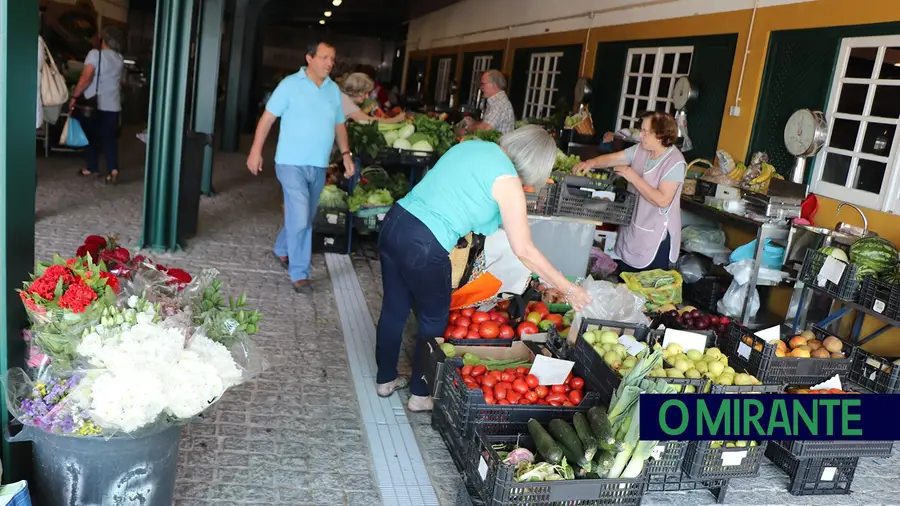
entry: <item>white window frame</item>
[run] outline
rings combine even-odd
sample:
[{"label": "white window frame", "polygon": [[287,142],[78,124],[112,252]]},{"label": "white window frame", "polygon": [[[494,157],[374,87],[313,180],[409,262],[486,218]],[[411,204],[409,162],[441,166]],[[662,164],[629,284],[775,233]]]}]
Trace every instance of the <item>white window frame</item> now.
[{"label": "white window frame", "polygon": [[[637,103],[642,100],[647,101],[646,111],[657,110],[657,106],[661,103],[666,103],[666,112],[675,113],[672,97],[675,82],[678,78],[690,74],[690,68],[693,64],[693,46],[669,46],[667,47],[635,48],[629,49],[625,63],[622,90],[616,123],[616,130],[624,128],[626,122],[637,121],[637,116],[645,110],[637,110]],[[680,58],[683,53],[691,53],[691,62],[686,73],[678,73],[678,67]],[[663,66],[664,56],[673,53],[675,57],[671,73],[663,73]],[[655,55],[654,67],[649,73],[644,71],[643,59],[646,55]],[[664,97],[660,97],[659,83],[662,78],[670,78],[669,87]],[[651,79],[649,96],[640,95],[641,84],[644,79]],[[631,72],[633,58],[642,58],[637,72]],[[629,95],[628,90],[629,80],[636,78],[635,93]],[[633,101],[631,111],[625,111],[625,104],[628,99]]]},{"label": "white window frame", "polygon": [[532,53],[530,62],[522,118],[543,119],[549,117],[555,109],[554,98],[557,88],[556,79],[560,74],[559,64],[563,56],[564,52],[550,52],[546,53]]},{"label": "white window frame", "polygon": [[452,57],[445,57],[438,60],[438,67],[435,88],[435,103],[440,104],[446,102],[448,99]]},{"label": "white window frame", "polygon": [[469,105],[478,105],[475,103],[480,86],[481,78],[486,71],[489,70],[493,62],[493,55],[483,55],[474,57],[472,79],[470,84],[469,101]]},{"label": "white window frame", "polygon": [[[838,61],[833,78],[826,115],[829,130],[825,146],[816,156],[814,172],[811,179],[811,191],[822,196],[885,212],[900,213],[900,169],[897,164],[900,160],[900,118],[887,118],[870,116],[877,86],[900,86],[900,80],[877,79],[872,77],[866,78],[849,78],[845,77],[851,51],[855,48],[878,48],[874,66],[879,72],[883,64],[885,49],[900,47],[900,35],[850,38],[843,39],[840,49]],[[895,132],[890,151],[887,157],[863,152],[863,144],[867,127],[870,123],[896,125]],[[876,194],[850,187],[847,183],[858,179],[858,163],[860,159],[873,161],[885,164],[885,172],[880,192]],[[869,86],[862,115],[837,112],[843,84],[865,84]],[[860,125],[853,151],[829,147],[834,123],[838,119],[858,121]],[[824,173],[826,160],[829,153],[839,154],[851,157],[851,163],[844,186],[822,180]]]}]

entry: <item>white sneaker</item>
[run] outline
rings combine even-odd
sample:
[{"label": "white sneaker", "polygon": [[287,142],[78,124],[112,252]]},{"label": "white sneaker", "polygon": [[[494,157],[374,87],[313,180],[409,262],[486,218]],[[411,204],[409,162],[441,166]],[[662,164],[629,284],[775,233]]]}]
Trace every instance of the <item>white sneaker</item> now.
[{"label": "white sneaker", "polygon": [[433,398],[430,396],[424,396],[410,395],[407,407],[412,412],[418,412],[433,411]]},{"label": "white sneaker", "polygon": [[388,383],[382,384],[378,384],[376,391],[378,396],[385,398],[391,396],[396,391],[407,387],[409,383],[409,379],[404,377],[397,377],[396,379]]}]

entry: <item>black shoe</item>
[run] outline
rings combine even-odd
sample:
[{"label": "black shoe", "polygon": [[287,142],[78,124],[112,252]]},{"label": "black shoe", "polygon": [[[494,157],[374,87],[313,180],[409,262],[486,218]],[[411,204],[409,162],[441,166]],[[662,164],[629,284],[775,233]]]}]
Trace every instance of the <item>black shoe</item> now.
[{"label": "black shoe", "polygon": [[272,253],[272,254],[279,262],[285,270],[289,270],[289,262],[288,257],[282,257],[273,252]]}]

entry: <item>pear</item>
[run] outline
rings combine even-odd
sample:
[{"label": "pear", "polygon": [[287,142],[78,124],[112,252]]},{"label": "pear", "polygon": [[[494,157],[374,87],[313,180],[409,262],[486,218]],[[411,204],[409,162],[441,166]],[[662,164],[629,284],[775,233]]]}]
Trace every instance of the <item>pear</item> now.
[{"label": "pear", "polygon": [[718,348],[714,347],[710,348],[705,351],[705,355],[710,356],[716,358],[716,359],[722,355],[721,351]]},{"label": "pear", "polygon": [[718,377],[718,384],[725,386],[733,386],[734,376],[729,374],[723,374]]},{"label": "pear", "polygon": [[688,359],[689,359],[694,362],[702,360],[703,356],[703,355],[700,351],[695,349],[690,349],[692,350],[688,350],[686,354]]},{"label": "pear", "polygon": [[718,359],[718,361],[724,365],[728,366],[728,357],[725,355],[721,355]]},{"label": "pear", "polygon": [[702,374],[708,372],[708,363],[704,361],[698,361],[694,363],[694,368],[699,372]]},{"label": "pear", "polygon": [[723,371],[725,373],[734,375],[736,372],[732,367],[726,366]]},{"label": "pear", "polygon": [[691,368],[691,363],[684,359],[679,359],[673,364],[674,368],[678,370],[682,373],[686,372],[687,370]]},{"label": "pear", "polygon": [[598,339],[595,333],[591,331],[586,331],[582,336],[582,337],[588,344],[593,345],[597,343]]},{"label": "pear", "polygon": [[688,394],[695,393],[696,393],[696,387],[692,385],[685,385],[684,388],[684,393]]},{"label": "pear", "polygon": [[696,379],[700,379],[703,375],[696,369],[693,368],[689,369],[684,373],[686,378]]},{"label": "pear", "polygon": [[734,384],[738,386],[747,386],[752,384],[752,378],[749,374],[741,373],[734,376]]},{"label": "pear", "polygon": [[666,374],[668,378],[676,378],[683,379],[684,375],[680,370],[676,369],[666,369]]},{"label": "pear", "polygon": [[609,331],[604,331],[600,333],[599,339],[602,344],[618,344],[618,337],[619,337],[616,333]]},{"label": "pear", "polygon": [[681,345],[675,343],[671,343],[666,349],[671,351],[671,353],[676,354],[682,353],[684,351]]},{"label": "pear", "polygon": [[708,364],[708,368],[709,372],[715,376],[719,376],[723,373],[725,369],[725,365],[720,362],[716,361],[717,362],[712,362]]}]

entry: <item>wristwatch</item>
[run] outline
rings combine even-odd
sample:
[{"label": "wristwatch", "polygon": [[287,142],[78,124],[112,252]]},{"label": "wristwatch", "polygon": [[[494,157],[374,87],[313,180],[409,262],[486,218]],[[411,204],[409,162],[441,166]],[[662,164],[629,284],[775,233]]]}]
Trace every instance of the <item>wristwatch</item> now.
[{"label": "wristwatch", "polygon": [[342,157],[348,155],[352,157],[352,152],[348,150],[341,153]]}]

